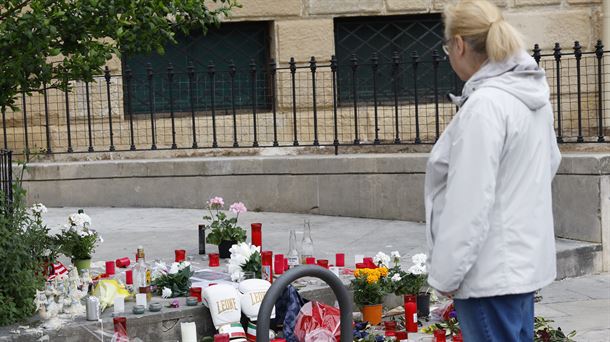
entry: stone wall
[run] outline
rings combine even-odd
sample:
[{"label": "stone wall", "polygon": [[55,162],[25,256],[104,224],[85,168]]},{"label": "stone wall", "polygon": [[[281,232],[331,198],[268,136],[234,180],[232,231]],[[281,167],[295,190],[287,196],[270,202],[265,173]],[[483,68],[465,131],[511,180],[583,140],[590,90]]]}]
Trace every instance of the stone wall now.
[{"label": "stone wall", "polygon": [[[301,66],[314,56],[324,64],[335,51],[334,38],[334,18],[349,16],[370,16],[403,15],[440,12],[447,1],[441,0],[333,0],[242,0],[243,8],[235,11],[229,21],[254,21],[263,20],[271,22],[271,54],[283,67],[292,56]],[[494,0],[505,12],[506,18],[525,34],[527,45],[532,46],[536,41],[547,54],[555,42],[561,42],[564,51],[570,51],[574,41],[579,40],[585,51],[591,50],[601,34],[601,0]],[[112,124],[116,149],[128,149],[130,144],[130,126],[124,110],[121,76],[115,76],[110,81],[110,102],[107,97],[105,80],[100,79],[90,85],[90,99],[88,108],[84,83],[75,83],[69,98],[72,144],[74,150],[87,150],[90,136],[95,150],[107,149],[110,144],[110,120]],[[299,69],[296,76],[297,82],[296,96],[298,139],[306,143],[313,142],[313,118],[310,69]],[[292,91],[289,70],[279,70],[277,77],[277,117],[278,141],[290,144],[293,139]],[[317,76],[317,94],[319,142],[332,143],[332,79],[328,68],[320,67]],[[566,135],[574,135],[578,113],[574,60],[566,56],[562,60],[562,115]],[[49,139],[53,150],[62,151],[67,149],[67,113],[64,94],[51,89],[47,94],[49,118]],[[587,57],[582,60],[581,103],[586,136],[591,132],[598,110],[596,94],[595,58]],[[46,148],[47,144],[44,100],[42,96],[35,94],[27,99],[28,143],[30,149]],[[19,152],[26,146],[22,112],[13,113],[9,111],[6,117],[8,147]],[[414,111],[413,105],[400,105],[399,129],[403,141],[415,140]],[[339,138],[342,143],[355,140],[353,112],[348,105],[339,108]],[[363,105],[358,115],[360,139],[366,141],[374,140],[374,123],[372,109]],[[192,125],[187,113],[178,115],[176,123],[177,146],[192,147]],[[394,140],[395,130],[391,104],[384,104],[380,110],[380,140]],[[260,113],[256,119],[260,145],[270,145],[273,141],[272,114],[268,112]],[[134,123],[134,139],[137,147],[152,144],[150,120],[142,114]],[[156,123],[157,146],[171,147],[171,123],[166,113],[158,113]],[[211,146],[211,118],[197,112],[195,129],[199,146]],[[252,113],[239,113],[237,119],[239,144],[251,144],[253,137]],[[423,140],[434,140],[434,115],[429,104],[419,107]],[[217,120],[219,146],[232,146],[232,118],[220,114]],[[551,58],[541,63],[547,70],[553,96],[556,91],[555,66]],[[447,104],[441,108],[440,129],[452,115],[451,106]],[[121,73],[120,60],[115,57],[108,63],[113,74]],[[91,135],[86,119],[91,116]],[[610,117],[604,123],[610,127]]]}]

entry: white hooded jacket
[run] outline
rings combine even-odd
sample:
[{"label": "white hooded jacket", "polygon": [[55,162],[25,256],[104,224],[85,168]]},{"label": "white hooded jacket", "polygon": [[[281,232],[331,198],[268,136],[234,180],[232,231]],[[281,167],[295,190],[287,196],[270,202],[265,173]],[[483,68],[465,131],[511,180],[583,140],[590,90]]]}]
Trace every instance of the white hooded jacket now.
[{"label": "white hooded jacket", "polygon": [[524,52],[500,63],[487,62],[465,84],[462,97],[452,97],[460,109],[434,146],[427,164],[425,187],[425,198],[427,225],[429,284],[438,290],[446,292],[457,290],[454,296],[459,299],[525,293],[537,290],[553,281],[556,275],[554,228],[553,224],[551,184],[561,159],[553,125],[553,115],[545,73],[530,56]]}]

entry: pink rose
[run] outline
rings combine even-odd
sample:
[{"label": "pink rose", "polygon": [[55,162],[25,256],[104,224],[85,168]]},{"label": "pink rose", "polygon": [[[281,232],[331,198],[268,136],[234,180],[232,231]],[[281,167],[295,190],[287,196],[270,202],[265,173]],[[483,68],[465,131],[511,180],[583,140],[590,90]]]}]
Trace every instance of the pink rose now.
[{"label": "pink rose", "polygon": [[207,205],[211,208],[216,208],[214,209],[220,208],[224,206],[224,201],[222,197],[212,197],[207,203]]},{"label": "pink rose", "polygon": [[241,202],[235,202],[230,206],[229,210],[233,213],[237,215],[238,215],[241,213],[247,212],[247,209],[245,205]]}]

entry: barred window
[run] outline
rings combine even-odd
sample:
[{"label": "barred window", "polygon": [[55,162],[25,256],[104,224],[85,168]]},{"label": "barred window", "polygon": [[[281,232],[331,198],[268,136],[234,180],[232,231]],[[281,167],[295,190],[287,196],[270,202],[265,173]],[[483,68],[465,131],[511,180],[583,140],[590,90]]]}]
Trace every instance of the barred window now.
[{"label": "barred window", "polygon": [[[210,28],[205,35],[200,31],[192,32],[188,35],[176,34],[177,44],[168,44],[165,48],[165,53],[161,55],[157,53],[127,56],[123,57],[123,70],[130,69],[132,73],[131,84],[131,101],[134,114],[150,114],[152,104],[153,113],[170,113],[170,88],[168,66],[172,63],[174,75],[171,84],[174,112],[190,113],[192,103],[194,111],[210,113],[212,102],[212,76],[214,80],[214,108],[219,110],[232,108],[232,95],[237,109],[251,108],[255,99],[257,108],[270,108],[270,100],[266,93],[267,86],[266,69],[269,63],[269,22],[241,22],[239,23],[224,23],[218,28]],[[150,86],[147,69],[149,62],[152,69],[152,97],[149,92]],[[251,63],[256,65],[254,93],[253,97]],[[194,68],[194,75],[189,79],[188,67],[191,63]],[[231,62],[235,67],[235,75],[231,78],[230,71]],[[191,81],[193,89],[192,100],[189,89]]]},{"label": "barred window", "polygon": [[[378,65],[376,83],[378,101],[394,99],[395,85],[397,95],[401,102],[410,102],[414,99],[415,91],[414,64],[413,51],[418,54],[416,72],[418,98],[420,102],[434,101],[434,67],[432,61],[432,52],[436,49],[441,60],[438,65],[438,87],[440,97],[456,88],[458,81],[442,51],[443,29],[442,20],[439,14],[342,18],[335,19],[334,27],[335,33],[336,54],[338,62],[338,95],[340,103],[346,104],[352,101],[355,93],[359,101],[373,101],[373,70],[372,57],[375,52],[378,58]],[[399,64],[395,65],[393,57],[397,53]],[[356,86],[352,83],[356,76]],[[358,64],[354,72],[354,64]]]}]

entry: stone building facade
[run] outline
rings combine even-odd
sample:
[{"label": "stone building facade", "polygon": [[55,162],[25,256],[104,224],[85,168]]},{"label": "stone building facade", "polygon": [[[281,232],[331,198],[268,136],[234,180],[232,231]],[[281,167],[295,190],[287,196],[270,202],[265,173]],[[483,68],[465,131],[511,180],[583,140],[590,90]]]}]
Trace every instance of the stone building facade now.
[{"label": "stone building facade", "polygon": [[[337,138],[342,144],[357,141],[365,143],[377,140],[392,142],[399,131],[400,140],[434,142],[437,126],[441,130],[455,112],[455,108],[443,100],[438,108],[433,101],[422,101],[415,107],[411,98],[393,104],[390,96],[376,107],[371,104],[370,96],[358,93],[357,97],[369,96],[368,100],[358,104],[356,112],[350,104],[351,97],[339,104],[334,118],[332,74],[329,64],[330,56],[339,54],[338,31],[344,23],[361,23],[383,21],[387,27],[398,21],[416,22],[413,18],[441,22],[440,14],[447,1],[441,0],[242,0],[243,8],[235,10],[230,18],[225,20],[225,27],[252,22],[265,29],[263,56],[267,63],[273,59],[279,68],[270,95],[269,74],[265,75],[268,88],[262,98],[267,100],[274,96],[275,116],[271,104],[251,110],[246,102],[234,115],[230,105],[219,105],[213,117],[207,103],[205,109],[195,108],[191,116],[187,99],[183,110],[178,110],[172,121],[167,110],[150,109],[155,115],[151,119],[146,102],[147,92],[143,90],[142,112],[130,122],[125,87],[125,62],[116,57],[108,63],[112,76],[108,82],[102,77],[95,83],[88,85],[76,83],[67,100],[62,92],[48,91],[46,104],[41,94],[25,98],[26,112],[8,113],[6,119],[8,147],[18,151],[27,145],[30,150],[51,148],[54,152],[66,151],[71,144],[73,151],[108,150],[111,144],[115,149],[129,149],[132,144],[139,148],[171,148],[174,143],[178,147],[211,147],[215,141],[220,146],[252,146],[255,142],[261,145],[271,145],[275,140],[281,145],[291,145],[295,140],[310,145],[316,138],[322,144],[331,144],[335,138],[333,123],[337,122]],[[579,41],[583,51],[593,51],[598,39],[602,39],[604,17],[602,0],[492,0],[504,10],[505,17],[524,34],[527,46],[531,49],[537,42],[544,53],[551,53],[555,43],[559,43],[565,51],[571,51],[575,41]],[[594,70],[596,59],[583,59],[583,87],[578,98],[572,71],[561,74],[562,92],[561,102],[568,131],[574,128],[575,103],[579,98],[586,121],[593,121],[598,112]],[[310,62],[313,56],[318,63],[316,93],[314,102]],[[555,92],[556,79],[552,57],[543,64],[549,74],[549,80]],[[357,28],[349,33],[363,44],[375,45],[375,33],[369,33],[366,39],[359,37]],[[289,62],[292,57],[299,68],[295,73],[293,89]],[[426,42],[439,48],[440,37],[434,36]],[[173,87],[180,96],[188,96],[183,85]],[[177,49],[164,58],[173,58],[185,50]],[[199,70],[205,78],[209,70],[204,63]],[[132,67],[142,66],[141,60],[135,60]],[[563,64],[575,63],[568,58],[564,58]],[[241,51],[230,58],[240,59]],[[229,70],[218,64],[218,70]],[[203,93],[201,101],[209,101]],[[435,26],[436,34],[443,29]]]}]

